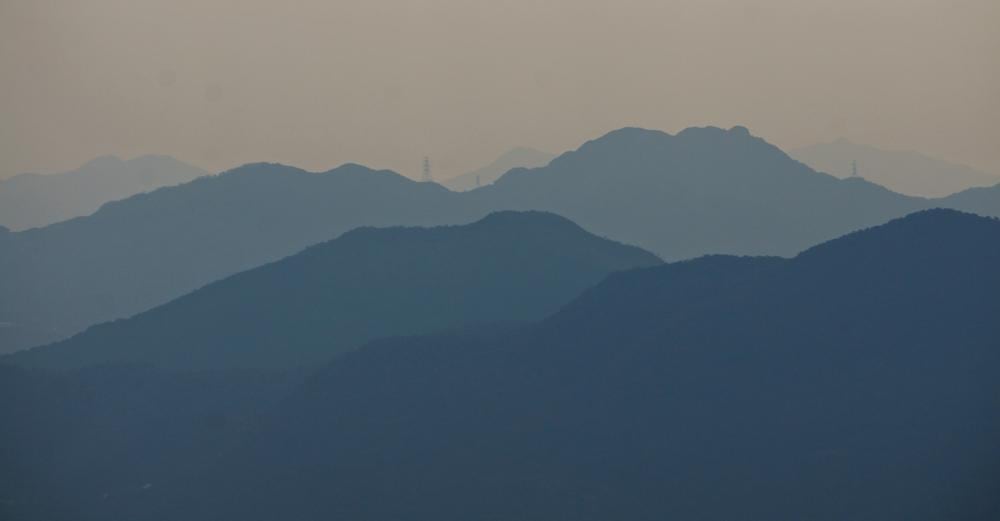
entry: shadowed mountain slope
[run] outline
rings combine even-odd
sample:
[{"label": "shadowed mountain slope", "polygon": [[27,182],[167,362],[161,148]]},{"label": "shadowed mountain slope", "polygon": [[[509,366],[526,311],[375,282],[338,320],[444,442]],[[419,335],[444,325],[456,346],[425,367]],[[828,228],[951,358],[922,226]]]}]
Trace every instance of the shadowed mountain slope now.
[{"label": "shadowed mountain slope", "polygon": [[1000,515],[1000,382],[1000,300],[1000,221],[951,211],[922,212],[812,248],[793,259],[714,257],[615,274],[549,319],[502,334],[474,332],[379,341],[334,362],[281,404],[266,428],[219,461],[199,479],[153,489],[149,494],[103,507],[110,512],[144,512],[144,519],[293,518],[302,519],[640,519],[991,520]]},{"label": "shadowed mountain slope", "polygon": [[61,369],[124,363],[179,369],[291,368],[324,362],[377,337],[415,334],[485,323],[534,320],[546,316],[613,271],[659,264],[659,259],[645,251],[593,236],[569,221],[551,214],[500,212],[469,225],[428,228],[360,228],[272,264],[229,277],[135,317],[96,326],[66,341],[17,353],[5,361],[20,364]]},{"label": "shadowed mountain slope", "polygon": [[252,164],[215,176],[106,204],[94,215],[0,237],[0,322],[13,324],[5,330],[12,335],[20,330],[26,338],[19,346],[0,340],[6,350],[49,342],[75,333],[92,324],[131,315],[169,301],[217,279],[279,259],[359,226],[430,225],[473,221],[482,214],[471,210],[451,192],[438,185],[414,182],[389,171],[376,171],[350,164],[319,175],[275,164]]}]

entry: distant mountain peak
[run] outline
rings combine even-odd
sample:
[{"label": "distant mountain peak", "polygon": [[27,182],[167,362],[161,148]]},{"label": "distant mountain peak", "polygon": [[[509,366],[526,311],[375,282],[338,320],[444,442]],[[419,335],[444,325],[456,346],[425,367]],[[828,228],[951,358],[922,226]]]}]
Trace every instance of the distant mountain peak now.
[{"label": "distant mountain peak", "polygon": [[344,173],[348,174],[361,173],[368,173],[378,171],[358,163],[348,162],[349,163],[344,163],[326,172],[327,173]]},{"label": "distant mountain peak", "polygon": [[678,132],[675,137],[679,140],[687,142],[696,142],[711,146],[725,146],[729,144],[739,144],[759,147],[774,151],[781,151],[777,147],[765,140],[753,134],[747,127],[738,125],[727,129],[714,126],[690,127]]},{"label": "distant mountain peak", "polygon": [[[635,144],[665,142],[675,137],[668,133],[660,130],[647,129],[639,127],[623,127],[606,133],[600,137],[587,141],[576,150],[576,152],[602,148],[610,145]],[[566,154],[571,154],[575,151],[571,151]]]},{"label": "distant mountain peak", "polygon": [[505,152],[489,164],[480,168],[444,181],[440,184],[454,191],[466,191],[491,184],[507,172],[521,168],[534,168],[543,166],[551,161],[555,155],[524,146],[519,146]]},{"label": "distant mountain peak", "polygon": [[404,179],[408,178],[390,170],[378,170],[356,163],[345,163],[331,169],[319,172],[311,172],[302,168],[281,163],[276,163],[265,161],[259,161],[252,163],[247,163],[222,172],[219,176],[241,176],[250,175],[267,177],[280,176],[291,174],[326,175],[336,175],[352,176],[372,174],[385,174]]},{"label": "distant mountain peak", "polygon": [[308,172],[300,168],[279,163],[269,162],[254,162],[241,165],[222,172],[217,176],[221,178],[226,178],[238,176],[256,175],[261,176],[269,176],[280,175],[290,173],[299,173],[304,174]]},{"label": "distant mountain peak", "polygon": [[82,165],[81,169],[90,169],[107,168],[112,166],[116,166],[124,162],[121,158],[115,155],[110,154],[106,155],[102,155],[88,161]]},{"label": "distant mountain peak", "polygon": [[0,222],[17,231],[40,227],[93,213],[104,204],[163,187],[181,184],[209,174],[206,170],[182,162],[168,156],[152,155],[140,156],[126,161],[115,155],[104,155],[88,161],[75,170],[59,173],[18,175],[0,183]]},{"label": "distant mountain peak", "polygon": [[727,130],[717,126],[711,125],[707,125],[703,126],[695,126],[687,127],[679,131],[676,135],[677,137],[701,135],[722,136],[728,133]]},{"label": "distant mountain peak", "polygon": [[646,136],[651,137],[655,137],[668,138],[672,135],[662,130],[644,128],[644,127],[627,126],[610,131],[591,141],[600,141],[608,139],[623,138],[633,138]]},{"label": "distant mountain peak", "polygon": [[181,161],[169,155],[163,154],[150,153],[140,155],[126,159],[114,154],[108,154],[99,156],[84,163],[78,170],[83,171],[102,171],[128,169],[159,166],[157,167],[166,168],[191,169],[196,168]]},{"label": "distant mountain peak", "polygon": [[751,138],[765,144],[767,142],[752,135],[749,129],[744,126],[734,126],[729,129],[725,129],[715,126],[704,126],[700,127],[688,127],[672,135],[664,131],[639,127],[625,127],[611,131],[596,139],[589,141],[580,147],[581,150],[589,146],[609,144],[636,144],[640,145],[659,142],[666,143],[675,140],[685,141],[690,140],[723,140],[727,138]]},{"label": "distant mountain peak", "polygon": [[[669,169],[673,158],[710,156],[714,158],[730,158],[751,153],[772,162],[784,162],[788,156],[779,149],[765,140],[753,135],[746,127],[737,126],[727,129],[714,126],[687,127],[674,135],[663,131],[636,127],[625,127],[611,131],[595,139],[586,142],[577,149],[565,153],[552,161],[579,170],[586,164],[594,164],[594,160],[605,163],[616,171],[628,171],[619,167],[625,162],[633,163],[640,161],[652,168]],[[517,175],[512,178],[525,176]]]},{"label": "distant mountain peak", "polygon": [[841,178],[852,177],[856,164],[858,175],[902,194],[925,197],[943,197],[974,187],[989,186],[1000,183],[1000,177],[967,166],[936,158],[915,151],[883,149],[867,144],[855,143],[845,138],[839,138],[833,141],[804,147],[789,152],[791,156],[816,170]]}]

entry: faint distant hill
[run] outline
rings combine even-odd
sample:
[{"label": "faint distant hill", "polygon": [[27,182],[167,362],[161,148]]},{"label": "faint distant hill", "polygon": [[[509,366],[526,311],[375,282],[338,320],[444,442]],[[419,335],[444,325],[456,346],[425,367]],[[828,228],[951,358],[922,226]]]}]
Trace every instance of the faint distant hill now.
[{"label": "faint distant hill", "polygon": [[810,246],[860,228],[874,225],[927,206],[926,201],[901,195],[860,179],[842,180],[814,171],[742,127],[729,128],[690,128],[673,135],[658,131],[635,128],[618,129],[558,157],[542,168],[511,170],[494,184],[468,193],[467,197],[492,208],[545,210],[563,215],[595,233],[649,249],[668,261],[714,253],[762,255],[792,255]]},{"label": "faint distant hill", "polygon": [[221,174],[109,203],[92,215],[18,233],[0,234],[0,322],[8,324],[0,330],[0,352],[47,343],[71,335],[94,323],[123,318],[164,303],[223,277],[271,262],[359,226],[428,225],[469,222],[486,214],[469,208],[452,192],[434,183],[417,183],[389,171],[375,171],[351,164],[320,174],[274,164],[251,164]]},{"label": "faint distant hill", "polygon": [[0,181],[0,224],[14,231],[43,226],[75,217],[91,214],[106,202],[122,199],[138,193],[150,191],[161,187],[185,183],[209,173],[199,168],[162,155],[147,155],[127,160],[123,160],[113,156],[105,156],[92,160],[74,171],[58,174],[22,174]]},{"label": "faint distant hill", "polygon": [[926,197],[943,197],[969,188],[995,185],[1000,183],[1000,176],[990,174],[968,167],[929,157],[915,152],[882,150],[868,145],[852,143],[844,138],[830,143],[818,144],[798,149],[789,153],[792,157],[807,164],[814,169],[843,179],[852,175],[852,162],[857,161],[859,175],[863,178],[903,194]]},{"label": "faint distant hill", "polygon": [[145,519],[364,519],[368,520],[589,519],[808,519],[830,521],[847,519],[996,520],[1000,512],[995,489],[1000,472],[1000,345],[1000,270],[1000,221],[947,210],[924,211],[823,244],[790,259],[717,256],[614,274],[545,321],[503,332],[467,332],[378,341],[336,360],[276,407],[262,428],[210,462],[196,461],[178,478],[98,506],[156,515]]},{"label": "faint distant hill", "polygon": [[518,147],[506,152],[490,164],[478,169],[442,182],[441,184],[454,191],[464,191],[487,185],[492,183],[506,172],[514,168],[530,168],[543,166],[553,159],[555,155],[525,147]]},{"label": "faint distant hill", "polygon": [[428,228],[360,228],[269,265],[235,275],[132,318],[95,326],[67,341],[18,353],[3,362],[60,369],[127,363],[174,369],[267,369],[300,367],[325,362],[374,338],[421,333],[485,323],[533,320],[546,316],[613,271],[660,264],[660,260],[648,252],[591,235],[566,219],[551,214],[500,212],[469,225]]}]

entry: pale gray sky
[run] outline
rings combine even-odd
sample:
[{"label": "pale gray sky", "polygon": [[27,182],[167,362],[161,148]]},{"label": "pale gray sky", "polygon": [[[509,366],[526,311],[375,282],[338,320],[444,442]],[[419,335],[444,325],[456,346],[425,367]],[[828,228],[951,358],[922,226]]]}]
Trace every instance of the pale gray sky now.
[{"label": "pale gray sky", "polygon": [[0,177],[22,172],[68,170],[100,154],[166,153],[216,171],[250,161],[277,161],[320,171],[350,160],[418,176],[422,155],[430,155],[441,178],[482,166],[513,145],[526,145],[558,153],[617,127],[631,125],[675,131],[690,125],[743,125],[785,149],[842,137],[883,147],[916,150],[1000,174],[1000,3],[996,0],[672,0],[514,0],[494,1],[446,0],[0,0]]}]

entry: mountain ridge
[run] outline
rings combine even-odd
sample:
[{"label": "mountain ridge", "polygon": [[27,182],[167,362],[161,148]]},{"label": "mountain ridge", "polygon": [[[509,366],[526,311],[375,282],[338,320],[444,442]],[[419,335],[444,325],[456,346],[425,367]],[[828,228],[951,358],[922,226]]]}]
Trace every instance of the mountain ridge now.
[{"label": "mountain ridge", "polygon": [[972,210],[983,215],[1000,215],[1000,190],[976,189],[942,199],[910,198],[861,179],[839,179],[814,171],[742,127],[685,129],[676,135],[629,126],[591,140],[537,168],[511,170],[492,185],[457,194],[433,183],[418,183],[390,171],[378,171],[350,163],[319,174],[271,163],[251,164],[193,182],[106,204],[96,214],[28,231],[2,234],[0,253],[0,322],[16,324],[0,331],[0,350],[28,347],[63,338],[97,322],[128,316],[176,298],[213,280],[272,261],[359,226],[464,224],[498,210],[539,210],[563,215],[594,234],[645,248],[669,262],[711,254],[792,256],[815,244],[922,209],[941,206]]},{"label": "mountain ridge", "polygon": [[0,346],[7,349],[43,344],[72,334],[91,324],[131,315],[180,296],[217,279],[279,259],[361,225],[430,225],[470,221],[486,213],[465,204],[441,186],[415,182],[389,171],[377,171],[350,164],[318,174],[282,165],[258,163],[104,205],[93,215],[4,236],[0,266],[0,320],[18,325],[0,333]]},{"label": "mountain ridge", "polygon": [[96,325],[65,341],[16,353],[2,360],[10,364],[63,370],[123,363],[177,370],[214,370],[294,368],[326,361],[378,336],[409,334],[495,322],[513,322],[541,318],[611,271],[659,263],[654,254],[595,236],[562,217],[539,212],[496,212],[471,224],[424,228],[402,227],[360,227],[275,262],[227,277],[132,318]]},{"label": "mountain ridge", "polygon": [[856,228],[875,224],[923,207],[928,203],[855,181],[841,181],[829,175],[819,174],[740,126],[727,130],[715,127],[690,128],[674,134],[632,127],[616,130],[561,155],[540,169],[510,171],[495,184],[467,194],[493,208],[536,209],[559,213],[598,233],[643,246],[669,261],[716,253],[787,256]]}]

